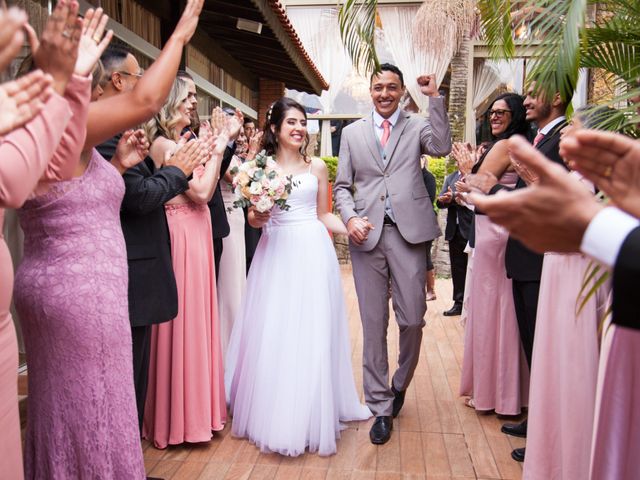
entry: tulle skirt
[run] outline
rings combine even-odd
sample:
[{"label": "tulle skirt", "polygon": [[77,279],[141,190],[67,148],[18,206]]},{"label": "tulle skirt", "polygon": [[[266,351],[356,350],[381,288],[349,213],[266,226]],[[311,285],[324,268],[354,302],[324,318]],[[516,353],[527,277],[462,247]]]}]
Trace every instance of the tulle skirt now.
[{"label": "tulle skirt", "polygon": [[265,227],[249,272],[246,291],[239,314],[234,325],[226,361],[226,385],[233,416],[233,434],[250,440],[263,451],[295,456],[309,450],[327,456],[336,452],[336,441],[342,428],[341,421],[363,420],[372,416],[368,408],[360,403],[353,379],[349,335],[339,267],[333,246],[324,225],[316,219],[288,225]]}]

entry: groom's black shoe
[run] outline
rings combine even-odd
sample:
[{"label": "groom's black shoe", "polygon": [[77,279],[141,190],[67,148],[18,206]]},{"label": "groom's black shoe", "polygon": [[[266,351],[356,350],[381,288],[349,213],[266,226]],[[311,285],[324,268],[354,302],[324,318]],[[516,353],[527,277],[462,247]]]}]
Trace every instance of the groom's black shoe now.
[{"label": "groom's black shoe", "polygon": [[520,462],[524,462],[525,458],[525,448],[517,448],[512,451],[511,455],[514,460]]},{"label": "groom's black shoe", "polygon": [[373,444],[380,445],[386,443],[390,439],[392,427],[393,420],[391,416],[378,416],[375,420],[373,425],[370,431],[370,439]]},{"label": "groom's black shoe", "polygon": [[394,395],[393,407],[392,408],[392,414],[393,418],[396,418],[402,408],[404,403],[406,390],[402,391],[396,390],[392,384],[391,389]]},{"label": "groom's black shoe", "polygon": [[448,310],[443,312],[444,317],[445,316],[456,316],[461,315],[462,311],[462,305],[457,303],[455,303],[452,308]]},{"label": "groom's black shoe", "polygon": [[527,434],[527,420],[525,419],[524,421],[518,424],[503,424],[501,431],[504,433],[512,436],[526,438]]}]

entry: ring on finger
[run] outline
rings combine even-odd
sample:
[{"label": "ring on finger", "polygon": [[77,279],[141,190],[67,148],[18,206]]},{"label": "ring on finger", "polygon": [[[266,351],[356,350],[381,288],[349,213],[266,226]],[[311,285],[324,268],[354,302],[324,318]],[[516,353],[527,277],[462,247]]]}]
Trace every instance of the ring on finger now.
[{"label": "ring on finger", "polygon": [[64,38],[71,38],[71,34],[68,30],[64,30],[61,34]]},{"label": "ring on finger", "polygon": [[603,173],[603,176],[606,178],[610,178],[612,173],[612,166],[610,165],[608,165],[605,169]]},{"label": "ring on finger", "polygon": [[102,39],[102,36],[98,34],[95,34],[92,38],[93,41],[97,44],[99,44]]}]

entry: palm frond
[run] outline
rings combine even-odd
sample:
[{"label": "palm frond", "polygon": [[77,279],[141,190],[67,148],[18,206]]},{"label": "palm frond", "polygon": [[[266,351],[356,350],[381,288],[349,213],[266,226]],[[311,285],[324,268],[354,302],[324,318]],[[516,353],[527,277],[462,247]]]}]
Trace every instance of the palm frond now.
[{"label": "palm frond", "polygon": [[541,2],[534,0],[532,3],[542,7],[544,13],[536,15],[531,21],[529,27],[542,42],[535,50],[533,57],[535,65],[531,73],[532,78],[536,79],[536,89],[545,93],[549,99],[558,91],[562,99],[567,103],[571,100],[577,83],[580,65],[581,53],[586,43],[585,34],[585,28],[587,9],[587,0],[549,0]]},{"label": "palm frond", "polygon": [[379,71],[380,66],[375,47],[375,27],[377,0],[346,0],[340,9],[338,17],[342,41],[348,54],[357,70],[364,75]]},{"label": "palm frond", "polygon": [[512,18],[511,14],[512,6],[511,0],[477,0],[477,8],[480,14],[480,22],[482,30],[490,50],[490,54],[495,58],[513,58],[516,52],[514,39],[512,33]]}]

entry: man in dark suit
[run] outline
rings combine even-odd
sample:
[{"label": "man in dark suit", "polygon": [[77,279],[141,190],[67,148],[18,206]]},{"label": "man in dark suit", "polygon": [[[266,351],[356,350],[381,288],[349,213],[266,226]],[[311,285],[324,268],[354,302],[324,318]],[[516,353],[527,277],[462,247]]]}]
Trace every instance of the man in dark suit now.
[{"label": "man in dark suit", "polygon": [[[507,276],[512,279],[512,286],[514,302],[521,340],[527,361],[530,369],[532,356],[538,299],[543,260],[543,256],[525,247],[521,242],[510,236],[507,242],[505,254],[505,264]],[[545,98],[542,92],[535,92],[535,82],[530,83],[524,103],[527,113],[526,117],[528,121],[536,123],[538,131],[534,141],[534,147],[552,161],[564,165],[559,153],[560,132],[566,125],[565,113],[566,105],[561,99],[558,92],[550,102]],[[526,437],[527,420],[517,424],[503,424],[502,432],[513,436]],[[519,176],[514,189],[524,188],[535,180],[529,171],[514,164]],[[511,453],[515,461],[524,461],[525,448],[517,448]],[[491,190],[493,194],[504,187],[497,185]]]},{"label": "man in dark suit", "polygon": [[[446,316],[453,316],[462,314],[468,255],[464,252],[469,236],[469,232],[474,213],[467,207],[458,203],[455,197],[456,190],[455,183],[463,177],[460,169],[447,176],[443,185],[442,190],[436,201],[437,207],[448,209],[447,216],[447,223],[445,233],[445,238],[449,243],[449,251],[451,271],[453,286],[453,297],[454,305],[442,314]],[[456,160],[459,166],[459,160]]]}]

